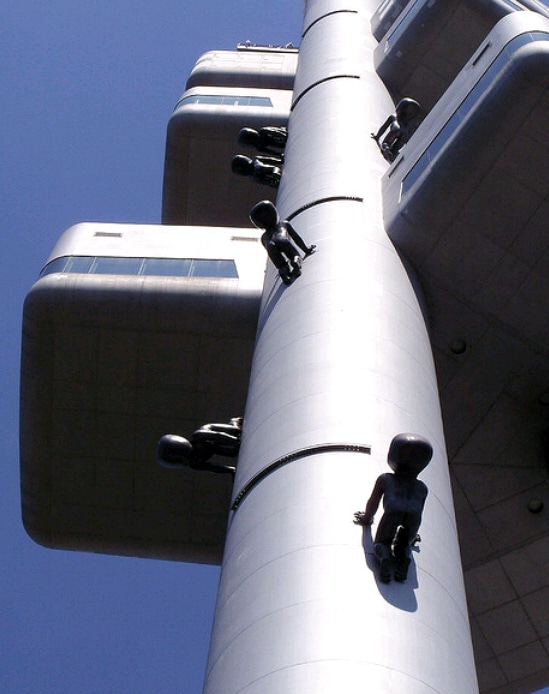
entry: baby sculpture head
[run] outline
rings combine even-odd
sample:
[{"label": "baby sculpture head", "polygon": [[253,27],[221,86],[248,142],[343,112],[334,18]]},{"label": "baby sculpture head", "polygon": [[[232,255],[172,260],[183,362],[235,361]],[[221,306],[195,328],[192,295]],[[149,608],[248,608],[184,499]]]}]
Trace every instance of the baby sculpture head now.
[{"label": "baby sculpture head", "polygon": [[269,229],[276,226],[279,222],[279,214],[274,204],[268,200],[264,200],[257,203],[251,210],[249,215],[252,222],[255,226],[261,229]]},{"label": "baby sculpture head", "polygon": [[420,106],[418,102],[412,99],[407,97],[400,100],[396,106],[396,113],[398,120],[406,123],[410,121],[418,115],[420,111]]},{"label": "baby sculpture head", "polygon": [[241,129],[239,133],[238,140],[239,144],[247,146],[255,147],[258,143],[260,138],[257,130],[248,127],[244,127],[246,128]]},{"label": "baby sculpture head", "polygon": [[397,474],[409,477],[416,478],[423,469],[428,465],[432,458],[433,454],[433,449],[431,443],[424,437],[416,434],[406,433],[401,433],[394,437],[390,445],[388,455],[388,463],[392,470]]}]

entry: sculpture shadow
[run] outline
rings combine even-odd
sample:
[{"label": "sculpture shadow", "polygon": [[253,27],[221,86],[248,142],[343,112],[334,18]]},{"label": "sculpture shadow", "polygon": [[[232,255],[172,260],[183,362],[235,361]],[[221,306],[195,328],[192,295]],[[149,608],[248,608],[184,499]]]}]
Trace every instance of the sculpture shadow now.
[{"label": "sculpture shadow", "polygon": [[[373,574],[379,591],[383,598],[389,603],[398,609],[408,612],[417,612],[418,604],[415,591],[419,586],[415,561],[413,558],[409,568],[407,580],[403,582],[398,582],[392,579],[390,583],[384,583],[379,580],[379,563],[374,553],[372,532],[370,526],[364,526],[363,531],[363,545],[365,556],[367,566]],[[414,548],[413,553],[419,552],[419,548]]]},{"label": "sculpture shadow", "polygon": [[260,321],[258,324],[256,335],[256,342],[261,335],[262,331],[278,301],[286,288],[278,276],[276,281],[273,285],[266,299],[263,311],[262,310]]}]

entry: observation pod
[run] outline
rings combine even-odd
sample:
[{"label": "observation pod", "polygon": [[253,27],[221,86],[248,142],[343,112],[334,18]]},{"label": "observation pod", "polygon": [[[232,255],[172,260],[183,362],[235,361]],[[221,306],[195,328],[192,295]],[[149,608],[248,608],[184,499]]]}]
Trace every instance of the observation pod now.
[{"label": "observation pod", "polygon": [[245,127],[260,128],[268,125],[287,126],[297,59],[297,50],[239,46],[238,51],[211,51],[199,58],[186,84],[186,90],[177,103],[167,128],[162,209],[162,223],[167,224],[190,224],[233,226],[244,226],[249,223],[246,212],[256,201],[260,193],[243,178],[229,174],[231,158],[237,153],[237,139],[239,131]]},{"label": "observation pod", "polygon": [[220,475],[194,475],[188,469],[174,475],[154,462],[157,440],[168,431],[193,430],[208,417],[223,419],[230,413],[243,411],[264,273],[264,252],[254,231],[249,229],[122,224],[84,223],[71,227],[61,236],[39,277],[27,295],[23,312],[20,421],[22,519],[29,536],[47,547],[204,563],[220,563],[232,483]]}]

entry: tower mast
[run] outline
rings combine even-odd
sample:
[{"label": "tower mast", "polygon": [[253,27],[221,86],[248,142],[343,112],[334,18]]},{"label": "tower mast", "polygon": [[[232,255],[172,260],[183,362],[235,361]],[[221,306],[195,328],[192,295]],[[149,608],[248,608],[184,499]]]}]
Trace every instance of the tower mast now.
[{"label": "tower mast", "polygon": [[[380,179],[388,167],[371,135],[395,108],[373,65],[374,40],[369,25],[378,0],[307,0],[284,171],[276,205],[316,253],[304,261],[301,278],[286,287],[271,266],[266,277],[246,409],[244,434],[238,465],[205,686],[205,694],[270,694],[351,691],[463,694],[477,691],[475,671],[435,373],[418,284],[387,236],[383,226]],[[433,443],[434,459],[421,477],[430,488],[422,528],[423,541],[404,583],[381,584],[372,547],[372,530],[353,525],[353,512],[363,507],[379,474],[385,472],[388,443],[399,432],[417,432]]]}]

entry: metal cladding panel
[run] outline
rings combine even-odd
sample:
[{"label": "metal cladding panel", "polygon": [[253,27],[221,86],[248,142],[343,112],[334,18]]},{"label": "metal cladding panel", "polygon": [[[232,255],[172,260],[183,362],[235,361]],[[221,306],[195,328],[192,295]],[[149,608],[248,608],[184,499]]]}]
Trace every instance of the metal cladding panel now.
[{"label": "metal cladding panel", "polygon": [[520,4],[526,9],[540,14],[544,16],[549,18],[549,9],[545,3],[541,0],[520,0]]},{"label": "metal cladding panel", "polygon": [[481,690],[512,694],[547,685],[547,657],[544,646],[544,630],[529,628],[534,614],[548,614],[538,601],[548,591],[545,564],[531,561],[547,543],[549,528],[546,513],[532,514],[531,501],[549,502],[546,453],[548,417],[545,395],[549,387],[548,333],[549,259],[549,186],[546,163],[549,157],[549,36],[547,19],[525,11],[502,18],[387,172],[383,182],[386,225],[390,236],[417,270],[425,292],[440,390]]},{"label": "metal cladding panel", "polygon": [[[356,20],[356,12],[347,11],[338,13],[332,17],[331,21],[318,21],[313,23],[303,38],[302,46],[323,45],[322,59],[314,61],[308,60],[306,56],[300,63],[294,87],[294,104],[302,97],[305,90],[310,89],[318,82],[349,76],[358,77],[360,64],[359,49],[355,42],[348,39],[359,30]],[[339,48],[345,41],[349,41],[349,50],[342,54]]]},{"label": "metal cladding panel", "polygon": [[387,32],[411,0],[384,0],[379,7],[373,16],[371,21],[372,33],[377,40],[380,42]]},{"label": "metal cladding panel", "polygon": [[[233,577],[224,572],[217,610],[222,610],[223,637],[213,643],[208,687],[215,693],[229,677],[241,688],[258,679],[263,667],[272,674],[263,682],[264,691],[273,691],[284,661],[289,666],[288,686],[295,685],[304,671],[306,679],[317,677],[329,663],[345,658],[351,665],[339,673],[350,687],[355,676],[380,669],[398,673],[397,678],[420,681],[444,680],[442,691],[474,691],[474,676],[466,664],[467,617],[444,450],[436,383],[423,319],[395,251],[380,238],[368,240],[359,233],[362,205],[348,201],[317,206],[298,215],[294,224],[319,250],[304,262],[303,275],[289,290],[273,285],[260,322],[246,417],[245,444],[234,490],[239,490],[248,478],[287,452],[322,442],[355,442],[372,445],[372,457],[357,453],[319,455],[298,460],[269,474],[245,497],[232,517],[224,563],[236,562],[239,570]],[[423,477],[432,491],[422,531],[427,539],[404,591],[380,588],[375,579],[376,566],[366,558],[372,553],[372,536],[352,526],[349,510],[362,507],[377,475],[386,470],[385,455],[392,431],[421,429],[436,445],[437,459]],[[453,629],[445,631],[444,667],[436,675],[430,644],[441,612],[449,618]],[[417,651],[406,645],[406,614],[419,619],[413,642],[423,644]],[[253,643],[264,643],[268,639],[271,647],[258,658],[240,659],[239,654],[249,652]],[[364,628],[365,623],[385,624],[384,636]],[[441,608],[450,593],[452,605]],[[245,662],[237,669],[230,663]]]},{"label": "metal cladding panel", "polygon": [[162,224],[186,224],[224,226],[249,226],[248,212],[259,199],[275,199],[276,190],[231,173],[231,160],[237,154],[243,153],[253,157],[248,151],[242,152],[238,140],[239,131],[244,127],[259,128],[270,125],[287,126],[292,96],[291,90],[256,90],[244,88],[200,87],[185,92],[184,96],[228,96],[259,97],[271,100],[271,106],[217,105],[179,102],[169,122],[167,132],[162,205]]},{"label": "metal cladding panel", "polygon": [[[510,16],[501,21],[474,55],[456,80],[454,85],[419,128],[385,176],[383,182],[384,192],[385,220],[392,238],[413,258],[427,245],[432,247],[443,232],[463,211],[472,194],[487,177],[497,180],[499,175],[514,176],[507,152],[524,137],[531,137],[538,145],[539,152],[543,151],[548,92],[549,36],[549,19],[525,12]],[[514,161],[516,171],[520,170],[526,187],[543,198],[547,186],[545,177],[541,177],[534,166],[528,166],[529,149],[523,148],[524,162]],[[420,245],[417,236],[409,234],[410,224],[417,228],[423,240]],[[514,154],[521,156],[520,147]],[[502,234],[501,239],[504,244],[506,235]]]},{"label": "metal cladding panel", "polygon": [[223,86],[240,88],[244,87],[266,89],[275,89],[292,90],[295,76],[298,54],[297,49],[267,49],[263,50],[259,47],[243,48],[236,51],[209,51],[200,57],[193,68],[186,84],[186,90],[199,86]]},{"label": "metal cladding panel", "polygon": [[[20,442],[23,520],[28,533],[38,542],[50,547],[219,564],[222,555],[231,490],[230,476],[161,468],[155,460],[157,440],[166,433],[188,434],[207,421],[225,421],[243,413],[260,299],[262,266],[256,274],[256,285],[241,286],[238,279],[66,274],[50,274],[39,279],[29,293],[24,306],[21,376]],[[263,250],[259,245],[257,259],[264,261]],[[83,233],[76,229],[67,243]],[[160,237],[163,227],[155,227]]]},{"label": "metal cladding panel", "polygon": [[[393,684],[405,692],[436,691],[463,694],[477,691],[439,403],[431,351],[420,302],[405,267],[383,228],[379,180],[387,165],[368,133],[374,131],[391,100],[370,67],[374,38],[360,34],[373,1],[358,17],[341,46],[362,45],[350,67],[359,78],[341,74],[319,82],[315,62],[328,69],[332,47],[323,45],[330,24],[337,36],[349,19],[344,2],[307,3],[316,10],[320,4],[326,14],[304,34],[284,170],[277,205],[308,244],[316,244],[316,252],[304,260],[301,275],[291,286],[284,286],[273,270],[268,269],[253,361],[243,437],[225,553],[205,689],[208,694],[249,691],[258,692],[333,691],[335,685],[349,692],[371,684],[378,691],[389,691]],[[432,441],[437,455],[423,476],[431,492],[422,527],[429,540],[415,561],[409,582],[401,586],[379,584],[372,556],[372,533],[352,525],[352,509],[363,506],[378,475],[386,470],[387,447],[394,434],[404,431],[420,431]],[[358,449],[320,451],[323,445],[357,444]]]},{"label": "metal cladding panel", "polygon": [[[366,81],[379,82],[374,74],[364,75],[362,55],[353,39],[360,35],[360,25],[355,14],[346,11],[327,16],[313,25],[303,38],[286,151],[287,155],[278,197],[282,214],[291,216],[301,209],[320,200],[335,198],[363,198],[365,185],[375,185],[370,181],[366,182],[359,159],[354,159],[362,149],[367,135],[360,109],[364,106],[372,116],[372,122],[381,123],[394,108],[389,96],[384,94],[378,99],[364,99],[364,85]],[[319,136],[319,144],[309,145],[307,133],[313,127]],[[352,46],[342,57],[335,59],[334,55],[345,41]],[[347,158],[353,163],[344,167],[336,178],[333,174],[334,168]],[[342,109],[341,104],[353,99],[360,108]],[[382,159],[378,163],[378,175],[381,176],[387,165]],[[331,79],[321,80],[322,71],[330,74]],[[299,188],[294,182],[298,176],[301,181]],[[332,41],[330,27],[337,39]],[[375,152],[376,148],[372,140],[371,151]]]},{"label": "metal cladding panel", "polygon": [[[356,112],[348,111],[342,116],[339,112],[338,103],[353,93],[359,96],[361,87],[356,79],[342,79],[317,86],[314,93],[307,94],[299,103],[299,108],[294,111],[286,149],[287,155],[280,186],[279,197],[282,201],[284,215],[293,214],[304,206],[326,198],[346,196],[360,198],[362,193],[361,178],[356,176],[356,172],[350,167],[337,178],[331,175],[334,165],[341,157],[341,153],[346,148],[355,148],[362,136],[360,119]],[[308,124],[313,124],[323,131],[325,137],[332,140],[333,146],[320,153],[300,147],[302,128]],[[292,182],[296,175],[303,175],[304,185],[298,190]],[[321,101],[320,96],[330,93],[333,98],[327,103]],[[336,142],[333,138],[335,128],[341,129]],[[291,154],[299,148],[300,156],[296,157]],[[318,110],[322,102],[322,111]],[[388,108],[392,106],[389,101]]]},{"label": "metal cladding panel", "polygon": [[343,3],[334,3],[333,0],[308,0],[305,5],[305,12],[303,24],[303,35],[305,35],[313,24],[334,13],[343,13],[350,12],[357,13],[363,5],[360,0],[348,0]]},{"label": "metal cladding panel", "polygon": [[404,97],[411,97],[420,102],[424,113],[428,113],[445,91],[457,74],[499,19],[519,8],[519,4],[502,0],[447,0],[436,2],[429,0],[419,0],[407,6],[375,50],[375,65],[377,71],[396,101]]}]

